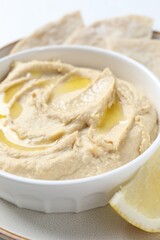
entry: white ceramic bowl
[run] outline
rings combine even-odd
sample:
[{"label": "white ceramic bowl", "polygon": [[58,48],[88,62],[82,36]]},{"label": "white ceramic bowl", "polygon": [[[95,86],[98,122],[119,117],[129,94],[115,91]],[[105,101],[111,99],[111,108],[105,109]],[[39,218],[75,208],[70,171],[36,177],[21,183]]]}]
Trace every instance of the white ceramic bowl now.
[{"label": "white ceramic bowl", "polygon": [[[96,176],[76,180],[50,181],[29,179],[17,176],[4,172],[0,171],[0,197],[15,204],[19,207],[46,212],[46,213],[57,212],[78,212],[106,205],[118,186],[125,181],[143,164],[144,164],[160,145],[160,134],[152,145],[144,153],[134,160],[123,166],[109,172]],[[160,101],[160,84],[155,76],[148,70],[140,64],[122,55],[109,51],[102,50],[97,48],[77,46],[55,46],[51,47],[43,47],[8,56],[0,60],[0,79],[2,80],[9,70],[10,68],[10,64],[14,61],[29,61],[34,59],[39,60],[61,59],[64,62],[76,65],[77,66],[94,68],[102,70],[106,67],[110,68],[116,76],[134,84],[139,90],[149,97],[157,109],[159,118],[160,120],[160,109],[159,105]]]}]

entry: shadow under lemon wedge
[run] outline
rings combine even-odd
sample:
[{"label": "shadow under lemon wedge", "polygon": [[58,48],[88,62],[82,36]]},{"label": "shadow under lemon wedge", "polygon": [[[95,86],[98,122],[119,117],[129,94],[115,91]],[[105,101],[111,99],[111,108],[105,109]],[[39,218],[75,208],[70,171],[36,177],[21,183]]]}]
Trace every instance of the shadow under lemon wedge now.
[{"label": "shadow under lemon wedge", "polygon": [[122,217],[130,223],[135,226],[145,231],[150,232],[160,232],[160,149],[158,149],[150,159],[144,164],[133,178],[116,193],[115,194],[110,201],[111,207]]}]

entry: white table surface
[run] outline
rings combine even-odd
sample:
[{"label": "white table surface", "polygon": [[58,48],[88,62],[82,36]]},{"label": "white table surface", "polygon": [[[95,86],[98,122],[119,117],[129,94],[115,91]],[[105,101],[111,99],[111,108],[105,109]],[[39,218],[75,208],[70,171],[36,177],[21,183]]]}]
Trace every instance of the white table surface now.
[{"label": "white table surface", "polygon": [[86,25],[98,19],[109,18],[109,17],[118,16],[126,14],[142,14],[153,17],[155,20],[154,28],[157,30],[160,30],[160,0],[0,0],[0,47],[13,41],[21,38],[29,34],[33,31],[38,27],[50,21],[56,20],[65,14],[76,10],[80,10],[84,18]]}]

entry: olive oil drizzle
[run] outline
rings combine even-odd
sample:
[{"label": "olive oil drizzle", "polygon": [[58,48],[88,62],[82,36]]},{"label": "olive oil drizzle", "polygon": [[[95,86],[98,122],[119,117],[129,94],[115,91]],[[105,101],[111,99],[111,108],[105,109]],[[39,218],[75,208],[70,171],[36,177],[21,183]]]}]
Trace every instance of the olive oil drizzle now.
[{"label": "olive oil drizzle", "polygon": [[112,107],[106,107],[102,115],[99,120],[98,125],[97,123],[97,128],[100,133],[104,133],[108,131],[120,122],[125,120],[125,117],[123,111],[122,106],[118,98],[119,97],[116,97],[114,103],[110,106]]}]

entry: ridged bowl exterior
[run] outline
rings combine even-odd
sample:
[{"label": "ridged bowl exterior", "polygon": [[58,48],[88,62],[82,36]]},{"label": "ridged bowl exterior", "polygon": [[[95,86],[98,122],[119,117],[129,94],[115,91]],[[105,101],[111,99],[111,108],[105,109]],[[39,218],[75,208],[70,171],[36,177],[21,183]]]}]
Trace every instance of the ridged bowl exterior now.
[{"label": "ridged bowl exterior", "polygon": [[[0,171],[0,197],[16,205],[21,208],[25,208],[49,213],[68,212],[79,212],[106,205],[113,194],[117,190],[119,185],[130,178],[139,168],[143,164],[147,161],[160,145],[160,137],[159,135],[152,145],[144,153],[134,160],[123,166],[109,172],[100,175],[82,179],[58,181],[51,181],[28,179]],[[10,64],[14,61],[20,61],[41,60],[60,59],[64,62],[83,67],[88,67],[102,70],[106,67],[110,68],[116,76],[132,83],[147,96],[149,97],[157,109],[159,120],[160,112],[159,104],[160,100],[160,84],[154,75],[142,65],[122,55],[113,52],[91,47],[73,46],[49,46],[26,51],[0,59],[0,80],[3,80],[10,68]]]}]

